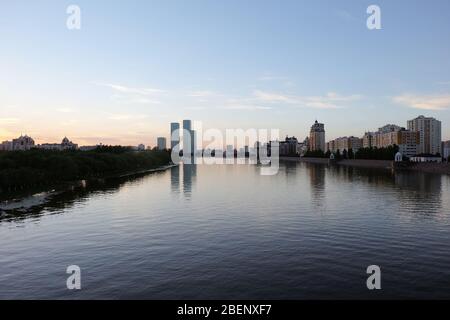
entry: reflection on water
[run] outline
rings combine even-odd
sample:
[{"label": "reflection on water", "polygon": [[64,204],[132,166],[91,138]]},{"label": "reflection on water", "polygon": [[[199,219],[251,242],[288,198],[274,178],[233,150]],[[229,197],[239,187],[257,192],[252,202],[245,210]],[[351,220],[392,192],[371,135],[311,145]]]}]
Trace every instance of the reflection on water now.
[{"label": "reflection on water", "polygon": [[[49,201],[17,216],[0,218],[0,298],[226,298],[231,299],[258,298],[450,298],[450,178],[445,176],[414,172],[368,169],[282,161],[279,174],[274,176],[260,176],[260,167],[253,165],[180,165],[163,172],[135,177],[91,182],[54,195]],[[79,264],[83,271],[83,288],[79,293],[65,290],[65,268],[71,264]],[[376,293],[366,290],[366,266],[378,264],[382,270],[382,290]]]}]

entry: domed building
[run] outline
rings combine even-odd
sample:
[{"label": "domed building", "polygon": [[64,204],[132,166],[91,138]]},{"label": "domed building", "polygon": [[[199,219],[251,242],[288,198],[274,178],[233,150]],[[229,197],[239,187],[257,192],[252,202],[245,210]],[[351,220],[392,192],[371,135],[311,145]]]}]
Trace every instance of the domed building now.
[{"label": "domed building", "polygon": [[62,139],[61,148],[62,150],[75,149],[77,149],[79,145],[75,144],[66,137],[64,137],[63,141]]},{"label": "domed building", "polygon": [[19,138],[15,139],[12,140],[12,150],[16,151],[17,150],[21,151],[30,150],[30,149],[35,147],[35,141],[30,137],[26,135],[25,136],[21,135]]},{"label": "domed building", "polygon": [[60,144],[56,143],[48,143],[39,145],[38,148],[42,149],[51,150],[74,150],[78,149],[78,145],[69,140],[67,137],[64,137],[64,138]]}]

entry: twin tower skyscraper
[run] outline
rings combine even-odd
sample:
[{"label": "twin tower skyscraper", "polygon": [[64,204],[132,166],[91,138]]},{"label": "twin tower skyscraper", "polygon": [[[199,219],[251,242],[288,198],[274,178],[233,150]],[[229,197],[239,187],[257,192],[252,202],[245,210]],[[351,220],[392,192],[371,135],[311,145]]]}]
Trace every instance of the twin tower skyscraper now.
[{"label": "twin tower skyscraper", "polygon": [[177,122],[173,122],[170,124],[171,138],[170,137],[171,143],[171,149],[174,150],[183,151],[183,155],[186,156],[191,155],[195,155],[197,151],[196,142],[196,131],[192,129],[192,120],[183,120],[183,131],[182,129],[183,137],[182,144],[183,146],[181,150],[181,135],[180,124]]}]

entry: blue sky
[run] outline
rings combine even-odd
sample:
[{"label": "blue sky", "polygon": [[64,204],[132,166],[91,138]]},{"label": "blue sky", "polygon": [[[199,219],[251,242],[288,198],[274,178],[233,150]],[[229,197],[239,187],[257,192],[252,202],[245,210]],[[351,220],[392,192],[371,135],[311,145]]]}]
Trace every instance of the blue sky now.
[{"label": "blue sky", "polygon": [[[389,122],[406,126],[406,121],[422,114],[442,120],[444,140],[450,137],[450,0],[421,1],[366,1],[362,0],[296,1],[219,0],[163,1],[10,1],[0,6],[0,139],[10,139],[23,132],[32,135],[39,142],[60,141],[65,134],[79,144],[110,143],[154,145],[157,136],[168,136],[169,122],[187,118],[203,122],[203,128],[279,128],[282,136],[286,134],[305,137],[315,119],[325,123],[327,140],[346,135],[362,136],[365,130],[373,130]],[[81,30],[66,29],[67,8],[71,3],[81,7]],[[367,30],[367,7],[372,4],[380,5],[382,30]]]}]

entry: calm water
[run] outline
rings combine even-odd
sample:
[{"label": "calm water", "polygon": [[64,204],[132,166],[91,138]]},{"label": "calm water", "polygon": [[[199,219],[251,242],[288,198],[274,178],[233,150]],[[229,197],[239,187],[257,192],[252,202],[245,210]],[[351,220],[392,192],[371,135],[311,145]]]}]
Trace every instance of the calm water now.
[{"label": "calm water", "polygon": [[[252,299],[367,298],[450,298],[450,180],[447,176],[380,171],[288,162],[282,163],[278,176],[260,176],[258,167],[247,165],[199,166],[187,165],[126,181],[112,181],[61,195],[46,206],[21,219],[0,219],[0,298],[97,298],[194,299],[199,298]],[[382,272],[382,290],[375,292],[366,289],[366,267],[373,264],[380,265]],[[82,288],[79,292],[66,290],[66,266],[79,265],[82,271]]]}]

